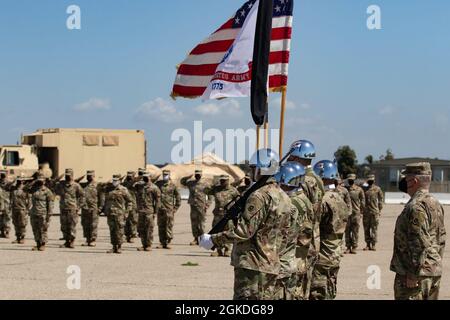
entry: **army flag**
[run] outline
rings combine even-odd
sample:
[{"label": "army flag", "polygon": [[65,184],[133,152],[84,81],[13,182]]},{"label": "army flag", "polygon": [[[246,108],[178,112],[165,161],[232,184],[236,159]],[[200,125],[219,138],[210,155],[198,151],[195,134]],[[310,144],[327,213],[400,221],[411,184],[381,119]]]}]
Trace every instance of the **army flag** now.
[{"label": "army flag", "polygon": [[[254,37],[260,37],[262,28],[257,30],[257,23],[261,18],[263,12],[259,11],[269,3],[272,9],[270,13],[271,19],[269,29],[268,43],[269,53],[267,57],[262,56],[260,63],[267,59],[267,88],[271,91],[280,91],[287,85],[291,35],[292,29],[293,0],[249,0],[226,22],[216,31],[192,50],[185,60],[179,65],[171,96],[174,98],[178,97],[212,99],[231,97],[251,97],[253,64],[255,54],[259,54],[255,45],[265,41]],[[266,18],[270,15],[264,14]]]}]

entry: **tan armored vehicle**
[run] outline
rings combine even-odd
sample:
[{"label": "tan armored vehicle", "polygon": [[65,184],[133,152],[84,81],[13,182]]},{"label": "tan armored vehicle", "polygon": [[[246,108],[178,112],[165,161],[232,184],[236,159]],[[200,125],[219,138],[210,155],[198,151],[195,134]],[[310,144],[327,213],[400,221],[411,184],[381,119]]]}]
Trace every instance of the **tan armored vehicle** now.
[{"label": "tan armored vehicle", "polygon": [[47,176],[56,177],[64,173],[65,168],[73,168],[75,177],[79,177],[85,174],[87,170],[95,170],[98,181],[102,182],[110,180],[113,174],[125,174],[130,170],[137,170],[146,166],[146,142],[143,130],[119,130],[97,129],[40,129],[33,133],[22,136],[22,144],[14,146],[0,146],[0,167],[8,171],[11,176],[22,176],[29,177],[39,170]]}]

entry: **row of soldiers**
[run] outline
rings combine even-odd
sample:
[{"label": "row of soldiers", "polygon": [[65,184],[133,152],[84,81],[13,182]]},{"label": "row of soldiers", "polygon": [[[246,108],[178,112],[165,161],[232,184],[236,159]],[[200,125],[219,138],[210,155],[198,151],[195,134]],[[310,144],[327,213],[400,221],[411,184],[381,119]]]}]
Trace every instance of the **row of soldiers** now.
[{"label": "row of soldiers", "polygon": [[[316,154],[312,142],[301,140],[292,145],[286,161],[274,175],[274,169],[280,160],[271,149],[260,149],[251,160],[252,174],[255,182],[265,175],[270,175],[263,186],[254,192],[247,198],[244,210],[234,224],[231,219],[225,230],[217,234],[203,234],[198,238],[199,245],[206,250],[233,244],[231,263],[235,272],[234,299],[240,300],[257,299],[272,299],[301,300],[332,299],[336,297],[337,279],[342,253],[344,233],[352,235],[362,208],[373,214],[363,221],[371,236],[366,238],[368,249],[375,248],[371,227],[377,224],[377,216],[382,207],[379,189],[373,187],[373,176],[369,180],[365,194],[349,182],[349,190],[339,187],[340,177],[335,161],[322,160],[312,167],[311,163]],[[446,236],[443,208],[429,192],[431,177],[431,166],[427,163],[407,164],[399,189],[412,197],[396,221],[393,256],[391,262],[391,270],[396,273],[394,289],[396,299],[438,299]],[[347,247],[352,251],[357,247],[351,236]],[[377,208],[366,205],[377,197]],[[358,197],[361,207],[349,206]],[[354,175],[349,180],[357,180]]]},{"label": "row of soldiers", "polygon": [[137,250],[144,251],[150,251],[153,239],[153,232],[156,215],[159,231],[159,238],[162,248],[170,249],[169,245],[173,237],[174,216],[181,203],[180,193],[170,178],[170,171],[166,170],[162,172],[162,179],[155,183],[144,169],[140,169],[137,178],[134,172],[128,172],[125,180],[122,184],[123,177],[115,174],[109,183],[97,183],[95,179],[95,172],[91,170],[86,173],[86,183],[79,183],[82,178],[74,180],[73,169],[66,169],[64,181],[46,179],[43,174],[38,173],[35,180],[31,182],[19,177],[15,182],[7,182],[7,172],[1,172],[0,185],[0,229],[2,237],[9,238],[9,223],[11,214],[16,233],[16,243],[23,244],[26,232],[26,228],[29,216],[36,244],[33,250],[44,251],[48,240],[47,233],[52,213],[55,195],[59,196],[60,216],[60,222],[64,243],[61,247],[73,248],[76,237],[76,229],[81,211],[81,222],[83,229],[83,235],[86,239],[85,246],[95,247],[97,236],[98,218],[101,212],[106,215],[110,232],[110,236],[113,247],[109,252],[114,253],[121,253],[121,248],[124,238],[131,244],[138,235],[141,239],[142,247]]}]

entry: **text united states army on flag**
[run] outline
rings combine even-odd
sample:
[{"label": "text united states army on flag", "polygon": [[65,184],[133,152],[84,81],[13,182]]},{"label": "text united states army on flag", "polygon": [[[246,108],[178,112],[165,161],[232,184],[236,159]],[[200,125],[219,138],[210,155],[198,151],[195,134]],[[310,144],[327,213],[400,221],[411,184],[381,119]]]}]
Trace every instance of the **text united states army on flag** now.
[{"label": "text united states army on flag", "polygon": [[[210,36],[192,50],[186,59],[179,65],[174,86],[172,92],[172,97],[179,97],[213,99],[228,97],[246,97],[250,95],[252,68],[253,50],[256,24],[258,13],[259,0],[249,0],[237,11],[235,15]],[[293,0],[273,0],[273,10],[272,29],[270,46],[268,87],[272,91],[279,91],[287,85],[291,35],[292,31],[293,11]]]}]

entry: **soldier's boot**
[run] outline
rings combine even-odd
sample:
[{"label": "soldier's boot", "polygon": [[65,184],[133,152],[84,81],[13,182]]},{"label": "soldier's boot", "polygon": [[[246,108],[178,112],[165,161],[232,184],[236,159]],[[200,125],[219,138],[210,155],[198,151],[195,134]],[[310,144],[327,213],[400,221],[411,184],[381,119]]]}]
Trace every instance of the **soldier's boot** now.
[{"label": "soldier's boot", "polygon": [[25,242],[24,236],[22,236],[19,241],[19,244],[24,244]]},{"label": "soldier's boot", "polygon": [[39,246],[38,250],[41,251],[45,251],[46,247],[45,248],[45,243],[43,243]]},{"label": "soldier's boot", "polygon": [[4,232],[2,230],[0,233],[0,238],[5,238]]},{"label": "soldier's boot", "polygon": [[69,241],[67,240],[63,243],[65,244],[60,245],[60,248],[68,248],[69,246]]},{"label": "soldier's boot", "polygon": [[167,244],[163,244],[163,249],[171,249],[171,247],[166,243]]},{"label": "soldier's boot", "polygon": [[194,238],[194,239],[191,243],[190,241],[190,246],[193,246],[198,245],[198,240]]},{"label": "soldier's boot", "polygon": [[70,240],[68,243],[68,244],[67,248],[74,249],[75,245],[74,247],[74,240]]},{"label": "soldier's boot", "polygon": [[220,254],[216,251],[215,251],[211,253],[211,257],[218,257],[219,255]]},{"label": "soldier's boot", "polygon": [[134,243],[134,241],[133,237],[129,236],[131,237],[127,237],[126,241],[127,239],[127,243]]},{"label": "soldier's boot", "polygon": [[96,239],[91,239],[89,243],[88,244],[89,247],[96,247]]},{"label": "soldier's boot", "polygon": [[64,235],[63,237],[59,238],[60,241],[65,240],[65,239]]},{"label": "soldier's boot", "polygon": [[116,247],[118,246],[114,245],[113,245],[112,249],[108,250],[107,253],[112,254],[112,253],[116,253],[117,248]]},{"label": "soldier's boot", "polygon": [[9,239],[9,231],[5,231],[4,234],[4,238]]},{"label": "soldier's boot", "polygon": [[350,250],[350,254],[357,254],[356,249],[357,248],[352,247]]},{"label": "soldier's boot", "polygon": [[344,254],[348,254],[351,253],[351,248],[347,248],[344,252]]},{"label": "soldier's boot", "polygon": [[19,244],[21,240],[21,238],[19,237],[17,237],[16,240],[12,241],[12,244]]},{"label": "soldier's boot", "polygon": [[370,250],[372,251],[376,251],[376,247],[375,243],[372,243],[371,246]]},{"label": "soldier's boot", "polygon": [[231,253],[230,250],[226,249],[225,248],[223,255],[225,257],[231,257]]},{"label": "soldier's boot", "polygon": [[81,246],[86,247],[84,246],[89,246],[90,245],[90,241],[86,241],[86,242],[81,245]]},{"label": "soldier's boot", "polygon": [[37,241],[36,246],[35,245],[32,249],[32,251],[38,251],[40,246],[42,245],[38,242]]},{"label": "soldier's boot", "polygon": [[115,254],[116,253],[117,254],[121,254],[122,252],[121,245],[118,245],[116,248]]},{"label": "soldier's boot", "polygon": [[371,250],[371,244],[369,243],[368,242],[365,248],[363,248],[363,251],[366,251]]}]

